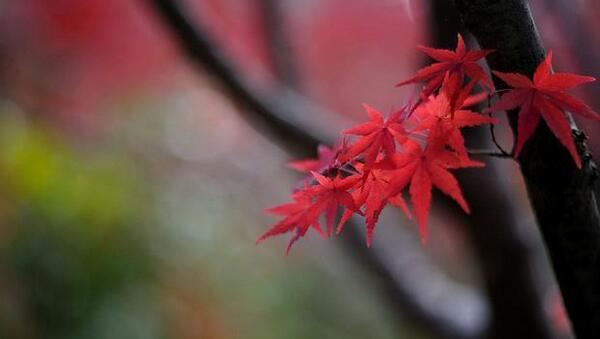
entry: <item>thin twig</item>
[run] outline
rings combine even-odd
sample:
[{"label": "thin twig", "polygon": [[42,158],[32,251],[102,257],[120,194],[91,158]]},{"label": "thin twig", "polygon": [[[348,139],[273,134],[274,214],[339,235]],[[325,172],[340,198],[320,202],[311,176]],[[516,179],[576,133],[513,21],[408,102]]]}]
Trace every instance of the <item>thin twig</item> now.
[{"label": "thin twig", "polygon": [[[495,124],[491,123],[493,124],[489,124],[490,132],[492,140],[492,141],[499,151],[504,155],[512,158],[514,154],[514,147],[513,145],[513,149],[510,153],[505,150],[499,143],[496,137],[495,130]],[[490,110],[491,104],[491,102],[490,104],[492,94],[489,94],[487,100],[487,109],[488,115],[491,119],[493,115],[493,113],[491,109]],[[505,90],[498,90],[494,93],[498,93]]]},{"label": "thin twig", "polygon": [[470,150],[466,153],[471,156],[484,156],[502,158],[513,158],[511,154],[504,153],[500,152],[485,150]]},{"label": "thin twig", "polygon": [[300,80],[299,73],[294,66],[294,62],[293,53],[290,40],[290,34],[286,34],[288,29],[285,24],[285,15],[282,6],[289,5],[289,2],[278,0],[263,0],[259,2],[261,7],[263,29],[267,42],[267,46],[275,75],[279,80],[287,86],[294,88],[299,84]]}]

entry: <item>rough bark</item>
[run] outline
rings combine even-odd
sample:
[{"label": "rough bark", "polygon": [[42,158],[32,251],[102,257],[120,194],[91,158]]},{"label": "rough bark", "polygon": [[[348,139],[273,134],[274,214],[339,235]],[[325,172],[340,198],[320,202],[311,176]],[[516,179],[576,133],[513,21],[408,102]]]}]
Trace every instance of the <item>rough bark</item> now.
[{"label": "rough bark", "polygon": [[[600,219],[594,194],[593,183],[597,176],[597,170],[586,147],[584,135],[573,125],[574,138],[583,161],[583,168],[579,171],[565,149],[542,122],[535,133],[526,145],[518,159],[535,215],[552,263],[574,331],[578,338],[597,338],[600,331]],[[531,76],[545,54],[528,6],[524,0],[454,0],[465,27],[475,36],[482,47],[496,50],[486,59],[492,69],[507,72],[517,72]],[[515,132],[517,112],[508,112],[510,124]],[[497,89],[505,88],[504,83],[494,78]]]}]

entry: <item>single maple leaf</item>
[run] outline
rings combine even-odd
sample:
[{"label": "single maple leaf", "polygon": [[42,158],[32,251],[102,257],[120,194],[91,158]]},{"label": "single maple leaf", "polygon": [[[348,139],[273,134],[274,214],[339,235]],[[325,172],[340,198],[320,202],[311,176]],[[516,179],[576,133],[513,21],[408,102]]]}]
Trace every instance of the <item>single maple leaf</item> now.
[{"label": "single maple leaf", "polygon": [[344,208],[344,210],[336,228],[336,234],[341,233],[345,226],[348,220],[355,214],[364,215],[364,214],[361,210],[361,206],[363,205],[366,198],[365,197],[366,192],[358,188],[351,192],[352,197],[354,202],[354,209]]},{"label": "single maple leaf", "polygon": [[361,154],[365,155],[365,164],[369,165],[375,162],[381,150],[386,156],[390,156],[396,151],[396,141],[400,144],[404,143],[408,139],[404,128],[403,121],[404,108],[391,114],[386,121],[382,114],[366,104],[362,104],[368,114],[370,121],[343,131],[344,134],[361,136],[358,140],[342,153],[340,157],[342,161],[350,160]]},{"label": "single maple leaf", "polygon": [[449,171],[449,169],[472,167],[484,167],[483,163],[467,159],[457,153],[446,150],[444,146],[443,136],[439,136],[426,146],[424,151],[420,144],[412,141],[405,144],[405,152],[397,153],[392,158],[398,168],[394,172],[393,180],[390,184],[391,188],[390,195],[394,196],[400,193],[409,184],[409,193],[418,224],[422,242],[426,244],[428,235],[426,226],[431,204],[431,191],[435,187],[456,201],[466,213],[470,213],[468,205],[463,197],[457,180]]},{"label": "single maple leaf", "polygon": [[[479,114],[465,108],[465,106],[473,104],[478,98],[473,99],[469,94],[472,89],[474,82],[470,82],[463,90],[447,89],[444,85],[438,95],[430,97],[428,101],[423,104],[416,110],[411,119],[416,121],[417,127],[415,131],[419,131],[426,130],[430,131],[438,128],[442,129],[441,133],[448,137],[448,145],[462,156],[467,156],[467,152],[464,138],[460,128],[479,126],[485,124],[492,124],[497,122],[496,119]],[[450,91],[457,91],[459,94],[451,94]],[[452,104],[450,98],[455,97],[455,101]],[[433,133],[430,138],[437,134]]]},{"label": "single maple leaf", "polygon": [[351,211],[356,211],[357,207],[355,206],[354,199],[348,191],[356,185],[360,179],[360,176],[356,175],[344,178],[338,175],[333,178],[328,178],[316,172],[311,172],[318,184],[309,188],[311,192],[316,199],[315,205],[318,205],[320,209],[325,211],[328,233],[330,237],[333,232],[333,223],[339,207],[340,205]]},{"label": "single maple leaf", "polygon": [[266,213],[271,214],[285,216],[285,218],[274,225],[266,232],[259,237],[256,242],[257,244],[270,237],[294,231],[296,232],[288,244],[286,254],[291,250],[292,246],[300,237],[304,236],[311,226],[323,237],[325,236],[319,223],[320,210],[315,205],[311,196],[305,191],[298,191],[292,195],[294,202],[276,206],[265,210]]},{"label": "single maple leaf", "polygon": [[317,149],[318,154],[316,159],[306,159],[291,161],[287,164],[289,168],[302,172],[310,173],[310,172],[314,171],[319,173],[328,168],[334,161],[336,157],[337,153],[337,147],[331,148],[325,145],[319,145]]},{"label": "single maple leaf", "polygon": [[287,166],[300,172],[308,172],[309,174],[301,181],[296,185],[294,190],[298,190],[307,185],[312,185],[315,181],[314,176],[310,173],[315,172],[327,177],[333,177],[340,175],[343,177],[347,177],[357,173],[353,165],[353,161],[347,161],[343,162],[339,160],[340,155],[347,149],[346,139],[344,139],[331,148],[323,145],[318,145],[318,158],[314,159],[306,159],[289,162]]},{"label": "single maple leaf", "polygon": [[[382,211],[390,200],[388,196],[391,175],[382,171],[372,170],[369,174],[369,178],[363,187],[360,188],[366,192],[365,209],[364,213],[367,227],[367,247],[371,246],[373,236],[376,224]],[[405,214],[410,217],[411,215],[401,194],[399,194],[390,199],[394,202],[394,205],[402,209]]]},{"label": "single maple leaf", "polygon": [[458,33],[457,46],[455,51],[419,46],[418,48],[437,62],[432,64],[417,71],[416,75],[408,79],[397,84],[397,87],[419,82],[424,82],[425,84],[421,94],[422,98],[426,98],[441,86],[446,76],[453,78],[457,82],[462,84],[465,75],[469,76],[473,81],[482,83],[486,87],[490,89],[493,88],[491,81],[483,69],[476,63],[493,51],[489,50],[472,50],[468,51],[461,35]]},{"label": "single maple leaf", "polygon": [[[389,199],[389,184],[391,177],[390,172],[386,166],[381,166],[381,161],[371,168],[365,167],[360,168],[362,177],[360,183],[361,184],[352,194],[356,208],[364,207],[364,211],[360,214],[365,216],[367,230],[367,247],[371,246],[374,230],[380,214],[389,202],[400,209],[411,219],[411,214],[401,195],[397,195]],[[338,235],[342,231],[344,225],[341,221],[347,220],[352,214],[352,212],[357,212],[346,208],[337,228]]]},{"label": "single maple leaf", "polygon": [[286,253],[290,251],[292,246],[300,237],[304,236],[311,226],[323,237],[325,236],[321,229],[319,221],[320,217],[324,212],[328,229],[328,234],[331,235],[333,230],[333,223],[339,206],[343,206],[352,211],[356,210],[353,199],[348,191],[360,180],[360,176],[353,176],[345,178],[338,176],[331,178],[325,177],[315,172],[311,172],[318,184],[307,187],[302,190],[295,192],[292,196],[294,202],[276,206],[266,210],[266,213],[285,216],[285,218],[274,225],[266,232],[258,238],[257,244],[270,237],[294,231],[296,232],[290,241],[287,248]]},{"label": "single maple leaf", "polygon": [[569,111],[587,118],[600,121],[600,116],[584,103],[565,92],[566,90],[596,80],[592,77],[568,73],[552,73],[552,52],[549,52],[544,60],[537,68],[533,77],[533,81],[523,75],[515,73],[505,73],[496,71],[492,72],[507,84],[514,88],[501,96],[500,100],[489,110],[494,111],[501,111],[514,109],[520,107],[517,126],[517,138],[515,152],[515,157],[519,156],[525,144],[533,134],[542,117],[549,128],[570,153],[578,168],[581,168],[581,161],[573,139],[571,127],[565,115],[565,111]]}]

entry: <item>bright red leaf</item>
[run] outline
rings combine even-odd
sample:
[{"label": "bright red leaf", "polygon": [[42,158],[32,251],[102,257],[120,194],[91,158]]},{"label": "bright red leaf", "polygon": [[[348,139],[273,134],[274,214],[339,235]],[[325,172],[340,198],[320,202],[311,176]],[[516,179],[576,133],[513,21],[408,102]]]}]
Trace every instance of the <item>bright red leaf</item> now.
[{"label": "bright red leaf", "polygon": [[329,236],[333,233],[333,222],[338,210],[338,206],[342,206],[353,211],[357,210],[352,197],[348,191],[355,186],[360,179],[357,175],[344,178],[338,175],[333,178],[328,178],[312,171],[312,173],[318,183],[318,185],[309,188],[316,198],[315,204],[319,204],[320,208],[325,209],[328,231]]},{"label": "bright red leaf", "polygon": [[[389,198],[390,183],[392,175],[387,168],[382,169],[380,165],[373,168],[366,168],[362,171],[361,186],[353,192],[353,196],[356,207],[360,207],[364,206],[364,210],[361,214],[365,216],[367,231],[367,247],[371,246],[374,230],[380,214],[387,204],[390,203],[399,208],[411,219],[411,214],[400,193],[392,199]],[[346,209],[341,220],[347,220],[351,211]],[[337,229],[337,234],[343,230],[343,225],[341,222]]]},{"label": "bright red leaf", "polygon": [[327,178],[316,172],[311,172],[317,184],[303,189],[297,192],[292,196],[295,202],[281,205],[266,210],[267,213],[286,216],[283,220],[277,223],[273,226],[256,241],[258,243],[272,236],[294,231],[296,231],[296,233],[288,245],[288,253],[295,241],[305,234],[311,226],[318,232],[323,235],[319,222],[320,217],[324,212],[326,220],[329,236],[333,231],[333,223],[339,207],[342,206],[353,212],[357,209],[355,206],[353,198],[348,191],[360,180],[360,176],[352,176],[344,178],[337,176],[333,178]]},{"label": "bright red leaf", "polygon": [[[411,118],[418,126],[415,131],[432,130],[441,128],[442,134],[448,137],[448,145],[461,155],[466,156],[467,152],[464,138],[460,128],[479,126],[485,124],[496,123],[497,120],[472,111],[464,108],[466,104],[471,104],[476,100],[466,101],[471,98],[469,94],[473,86],[473,82],[463,90],[450,89],[446,90],[444,85],[438,95],[431,98],[417,109]],[[457,96],[450,93],[453,90],[459,92]],[[450,97],[456,97],[455,102],[451,103]],[[431,137],[436,134],[430,134]]]},{"label": "bright red leaf", "polygon": [[325,237],[318,220],[321,212],[317,205],[313,204],[312,198],[303,190],[292,195],[294,202],[280,205],[267,209],[266,212],[270,214],[285,216],[285,218],[274,225],[266,232],[257,239],[257,244],[270,237],[294,231],[295,233],[288,245],[286,252],[288,254],[292,246],[300,237],[304,236],[311,226],[323,237]]},{"label": "bright red leaf", "polygon": [[435,142],[427,145],[424,150],[417,142],[407,142],[406,147],[406,152],[397,154],[392,158],[398,168],[395,172],[395,178],[392,184],[392,196],[398,193],[410,184],[409,193],[419,227],[422,242],[426,243],[428,235],[426,226],[431,204],[431,190],[435,187],[456,201],[466,213],[470,213],[468,205],[464,199],[457,180],[448,170],[453,169],[471,167],[484,167],[483,163],[467,159],[455,152],[444,150],[444,142]]},{"label": "bright red leaf", "polygon": [[593,77],[567,73],[552,73],[552,55],[550,51],[545,59],[537,68],[532,81],[523,75],[514,73],[506,73],[494,71],[495,75],[514,88],[501,96],[498,102],[490,109],[494,111],[508,110],[520,107],[518,120],[515,156],[519,156],[525,144],[533,134],[542,117],[552,132],[568,150],[573,158],[578,168],[581,168],[581,161],[573,139],[571,127],[565,115],[565,111],[569,111],[587,118],[599,121],[600,117],[587,105],[564,91],[579,85],[595,81]]},{"label": "bright red leaf", "polygon": [[457,82],[462,84],[465,75],[469,76],[474,82],[480,82],[489,89],[493,88],[491,81],[483,69],[476,63],[481,59],[493,51],[489,50],[474,50],[468,51],[461,35],[458,34],[457,46],[455,51],[419,46],[418,48],[437,62],[432,64],[417,71],[416,75],[395,85],[398,87],[413,83],[424,82],[425,84],[421,94],[422,98],[426,98],[441,86],[445,77],[455,78]]},{"label": "bright red leaf", "polygon": [[365,163],[369,165],[375,162],[380,151],[382,151],[387,156],[392,155],[396,149],[396,142],[403,144],[407,139],[406,132],[403,125],[402,115],[406,112],[403,110],[395,111],[386,121],[382,114],[364,103],[364,107],[368,114],[370,121],[344,131],[343,134],[356,135],[361,137],[341,155],[341,161],[350,160],[361,154],[365,154]]}]

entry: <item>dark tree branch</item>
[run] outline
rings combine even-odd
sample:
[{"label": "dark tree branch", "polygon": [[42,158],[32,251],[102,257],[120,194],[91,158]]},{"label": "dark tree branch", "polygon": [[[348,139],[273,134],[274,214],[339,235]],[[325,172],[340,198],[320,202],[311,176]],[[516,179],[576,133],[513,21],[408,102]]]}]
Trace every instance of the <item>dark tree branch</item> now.
[{"label": "dark tree branch", "polygon": [[280,0],[261,0],[260,2],[264,32],[267,42],[267,48],[270,52],[270,54],[274,72],[277,78],[283,83],[294,88],[299,82],[299,75],[294,66],[294,59],[289,38],[290,34],[287,34],[288,28],[285,24],[285,12],[282,7],[290,3]]},{"label": "dark tree branch", "polygon": [[499,152],[499,151],[479,150],[470,150],[466,153],[471,156],[482,156],[489,157],[502,158],[506,158],[510,159],[514,157],[511,154]]},{"label": "dark tree branch", "polygon": [[[521,229],[524,225],[518,222],[519,218],[510,187],[498,180],[501,163],[488,160],[486,168],[458,173],[464,195],[468,199],[472,213],[463,219],[479,265],[485,290],[490,304],[490,326],[487,336],[491,338],[528,338],[545,339],[552,338],[550,327],[545,315],[541,290],[536,278],[532,256],[534,247],[533,239]],[[432,0],[432,34],[434,47],[453,49],[456,43],[456,33],[464,30],[453,2],[445,0]],[[485,147],[490,145],[489,130],[481,128],[467,130],[465,135],[467,142]],[[470,155],[480,155],[511,159],[511,155],[506,153],[469,151]]]},{"label": "dark tree branch", "polygon": [[486,168],[466,173],[460,173],[458,177],[463,184],[463,191],[469,202],[472,212],[465,221],[469,228],[468,233],[475,248],[475,254],[480,265],[484,287],[490,303],[491,319],[488,338],[502,339],[507,338],[528,338],[545,339],[554,338],[544,310],[543,296],[536,274],[533,258],[534,242],[530,235],[521,228],[526,225],[518,222],[519,216],[514,213],[515,207],[513,196],[499,179],[501,173],[500,169],[489,162]]},{"label": "dark tree branch", "polygon": [[[396,311],[421,328],[427,334],[434,338],[463,339],[478,339],[485,338],[489,320],[489,308],[484,297],[472,289],[451,281],[422,254],[416,239],[400,234],[394,230],[384,230],[385,226],[379,227],[380,236],[378,242],[370,249],[364,245],[364,236],[357,226],[363,224],[354,218],[352,227],[347,227],[342,235],[348,239],[344,244],[357,262],[361,263],[377,280],[385,298]],[[393,220],[379,220],[383,225],[394,226]]]},{"label": "dark tree branch", "polygon": [[[573,124],[575,141],[583,161],[583,168],[579,171],[565,149],[542,122],[533,136],[526,145],[519,160],[531,202],[553,266],[575,333],[579,339],[596,338],[600,332],[600,219],[593,190],[593,185],[598,173],[584,142],[584,137]],[[524,0],[455,0],[458,9],[466,28],[474,34],[482,47],[497,50],[486,59],[493,69],[506,72],[517,72],[531,76],[545,54],[527,4]],[[517,111],[507,113],[514,132],[517,119]],[[495,78],[496,87],[505,88],[504,84]]]},{"label": "dark tree branch", "polygon": [[[269,126],[270,135],[274,135],[278,142],[283,143],[285,147],[292,150],[296,154],[308,156],[306,144],[313,148],[323,141],[331,143],[323,128],[315,124],[309,126],[305,117],[308,112],[312,112],[316,116],[327,113],[291,90],[285,89],[276,95],[266,96],[242,78],[219,49],[215,48],[216,45],[208,35],[198,33],[197,28],[190,23],[174,1],[166,0],[153,0],[151,2],[161,15],[161,17],[178,39],[181,47],[192,61],[204,68],[217,78],[224,86],[224,90],[237,102],[248,109],[250,123],[255,125],[257,121],[265,126]],[[271,114],[280,111],[279,115]],[[293,101],[293,105],[288,104]]]},{"label": "dark tree branch", "polygon": [[[241,79],[206,34],[191,24],[174,0],[150,0],[150,2],[175,36],[190,59],[196,62],[222,82],[224,90],[230,94],[232,98],[254,113],[253,119],[260,119],[276,135],[276,141],[280,142],[297,154],[304,154],[314,151],[314,147],[324,138],[303,131],[308,124],[297,115],[299,102],[304,107],[315,109],[314,105],[308,104],[297,95],[283,97],[282,101],[273,102],[271,96],[266,96],[253,89]],[[363,243],[355,227],[348,228],[350,238],[357,243],[352,245],[353,251],[366,267],[380,277],[384,287],[389,293],[390,302],[403,311],[410,310],[411,316],[433,335],[440,338],[480,338],[484,325],[480,314],[478,319],[471,312],[478,309],[478,313],[485,313],[485,304],[480,296],[472,291],[465,291],[452,300],[452,305],[443,310],[453,309],[453,312],[442,312],[437,305],[425,302],[428,294],[427,285],[417,283],[405,284],[402,269],[410,266],[406,260],[403,265],[397,260],[373,250],[369,251],[357,242]],[[432,268],[421,265],[419,272],[429,276],[426,272],[433,272]]]}]

